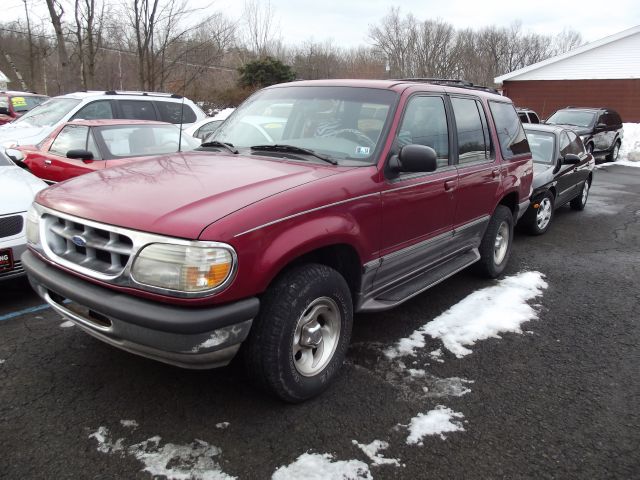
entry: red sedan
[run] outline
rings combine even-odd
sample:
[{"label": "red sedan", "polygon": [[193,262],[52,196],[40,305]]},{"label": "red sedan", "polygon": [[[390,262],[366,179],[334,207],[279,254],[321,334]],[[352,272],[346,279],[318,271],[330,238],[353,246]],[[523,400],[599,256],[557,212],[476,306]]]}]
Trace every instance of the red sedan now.
[{"label": "red sedan", "polygon": [[143,159],[151,156],[190,150],[199,146],[199,142],[187,135],[180,135],[180,128],[172,124],[154,121],[130,120],[110,120],[77,120],[64,124],[38,145],[18,147],[24,156],[22,161],[32,173],[49,183],[54,183],[97,170]]}]

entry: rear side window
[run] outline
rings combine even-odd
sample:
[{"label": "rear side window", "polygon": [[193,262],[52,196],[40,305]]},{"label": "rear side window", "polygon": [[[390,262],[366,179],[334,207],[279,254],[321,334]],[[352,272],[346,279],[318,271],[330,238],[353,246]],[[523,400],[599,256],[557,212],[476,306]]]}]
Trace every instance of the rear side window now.
[{"label": "rear side window", "polygon": [[539,124],[540,122],[539,118],[536,113],[532,112],[530,112],[528,113],[529,117],[529,123],[535,124]]},{"label": "rear side window", "polygon": [[95,101],[88,104],[83,107],[74,115],[72,119],[82,119],[86,120],[103,119],[113,119],[113,113],[110,100],[102,100],[100,101]]},{"label": "rear side window", "polygon": [[[187,105],[181,103],[156,101],[155,103],[160,115],[159,121],[177,124],[184,123],[192,123],[196,121],[196,116],[192,109]],[[181,108],[183,113],[181,114]]]},{"label": "rear side window", "polygon": [[69,150],[78,149],[87,149],[87,143],[88,127],[80,125],[68,125],[62,129],[50,147],[50,152],[62,156],[66,156]]},{"label": "rear side window", "polygon": [[530,153],[528,142],[521,123],[515,109],[512,104],[500,102],[490,101],[489,105],[496,125],[497,133],[503,158],[508,159],[518,155]]},{"label": "rear side window", "polygon": [[522,123],[528,123],[529,120],[526,113],[522,112],[520,112],[519,114],[518,112],[518,117],[519,117]]},{"label": "rear side window", "polygon": [[575,133],[571,131],[567,131],[568,136],[570,142],[568,148],[568,152],[573,154],[580,155],[584,153],[584,146],[582,142],[579,138]]},{"label": "rear side window", "polygon": [[457,131],[459,159],[460,164],[487,160],[489,150],[484,132],[483,125],[477,103],[474,99],[453,97],[451,101],[454,113]]},{"label": "rear side window", "polygon": [[149,101],[123,100],[117,100],[121,113],[120,118],[127,119],[150,120],[158,120],[153,102]]},{"label": "rear side window", "polygon": [[619,126],[622,124],[622,120],[618,113],[613,111],[611,111],[610,113],[614,125]]}]

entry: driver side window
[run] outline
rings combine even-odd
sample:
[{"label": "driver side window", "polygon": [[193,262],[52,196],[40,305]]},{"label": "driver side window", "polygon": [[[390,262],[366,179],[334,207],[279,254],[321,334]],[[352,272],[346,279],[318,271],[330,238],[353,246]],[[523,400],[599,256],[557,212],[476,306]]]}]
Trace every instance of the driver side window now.
[{"label": "driver side window", "polygon": [[438,169],[449,164],[449,142],[447,121],[445,107],[443,99],[437,96],[417,96],[410,99],[404,113],[403,118],[396,137],[395,144],[398,149],[406,145],[413,144],[428,146],[436,151]]},{"label": "driver side window", "polygon": [[568,153],[572,153],[570,149],[570,142],[569,137],[568,137],[566,132],[563,132],[560,137],[560,156],[563,157],[567,155]]},{"label": "driver side window", "polygon": [[49,149],[50,152],[60,156],[66,157],[68,150],[80,149],[85,150],[87,146],[88,127],[80,125],[68,125],[62,129]]}]

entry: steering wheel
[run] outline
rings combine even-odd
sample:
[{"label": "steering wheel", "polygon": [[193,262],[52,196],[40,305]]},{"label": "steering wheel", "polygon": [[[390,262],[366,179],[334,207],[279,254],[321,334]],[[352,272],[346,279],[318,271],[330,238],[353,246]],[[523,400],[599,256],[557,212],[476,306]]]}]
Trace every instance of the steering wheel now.
[{"label": "steering wheel", "polygon": [[354,143],[372,148],[375,148],[376,143],[372,140],[365,134],[359,130],[346,128],[336,131],[330,135],[339,138],[343,138],[354,142]]}]

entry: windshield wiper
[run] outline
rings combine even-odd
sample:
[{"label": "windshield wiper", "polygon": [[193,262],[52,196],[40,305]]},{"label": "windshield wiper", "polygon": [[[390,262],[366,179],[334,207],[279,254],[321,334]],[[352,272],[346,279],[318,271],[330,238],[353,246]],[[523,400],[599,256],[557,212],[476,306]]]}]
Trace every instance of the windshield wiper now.
[{"label": "windshield wiper", "polygon": [[238,154],[239,153],[237,149],[230,143],[222,142],[215,140],[213,141],[205,142],[200,145],[200,147],[222,147],[234,154]]},{"label": "windshield wiper", "polygon": [[339,163],[335,160],[326,156],[318,153],[313,150],[301,147],[291,145],[281,144],[268,144],[264,145],[258,145],[250,146],[251,150],[273,152],[298,153],[303,154],[310,155],[317,158],[334,165]]}]

